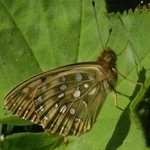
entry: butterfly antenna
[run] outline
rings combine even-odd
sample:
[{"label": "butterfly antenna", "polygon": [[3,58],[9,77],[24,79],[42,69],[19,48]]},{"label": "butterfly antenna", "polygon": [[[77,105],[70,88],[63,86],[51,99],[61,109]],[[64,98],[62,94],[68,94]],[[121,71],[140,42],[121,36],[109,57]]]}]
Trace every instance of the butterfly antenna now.
[{"label": "butterfly antenna", "polygon": [[108,42],[109,42],[112,30],[113,29],[109,29],[109,33],[106,44],[105,45],[105,49],[106,49]]},{"label": "butterfly antenna", "polygon": [[100,41],[103,49],[105,48],[102,41],[101,37],[100,28],[99,27],[97,15],[95,5],[95,1],[93,0],[92,3],[94,11],[96,23],[97,25],[99,36]]}]

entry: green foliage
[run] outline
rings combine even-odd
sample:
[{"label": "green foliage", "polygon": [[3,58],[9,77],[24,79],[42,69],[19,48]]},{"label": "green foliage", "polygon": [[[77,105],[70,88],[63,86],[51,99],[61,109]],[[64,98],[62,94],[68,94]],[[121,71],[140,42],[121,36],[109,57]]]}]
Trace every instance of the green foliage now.
[{"label": "green foliage", "polygon": [[[72,63],[96,60],[103,48],[99,39],[99,35],[95,19],[93,8],[90,0],[75,1],[63,0],[62,1],[56,0],[34,1],[36,0],[29,1],[25,0],[21,1],[17,0],[11,1],[6,0],[0,2],[0,75],[1,81],[0,88],[1,92],[0,93],[0,123],[23,125],[29,122],[21,121],[12,115],[8,111],[3,109],[3,103],[5,94],[16,85],[31,76],[46,70]],[[72,150],[77,149],[84,150],[112,149],[110,150],[133,149],[140,150],[145,148],[145,144],[143,136],[140,130],[132,118],[130,118],[129,107],[131,101],[126,97],[118,95],[118,104],[124,111],[117,109],[114,105],[114,93],[110,93],[91,131],[79,137],[66,137],[68,143],[63,142],[59,142],[60,138],[59,136],[57,141],[55,136],[47,133],[35,134],[31,133],[11,135],[6,137],[0,144],[0,148],[12,150],[26,149],[31,150],[41,149],[45,150],[58,149],[58,150],[63,149]],[[147,69],[150,67],[149,62],[150,55],[149,50],[150,28],[150,22],[149,20],[150,14],[146,9],[141,12],[134,12],[124,13],[123,15],[117,14],[106,14],[104,8],[105,8],[103,2],[96,1],[96,7],[102,40],[105,46],[105,44],[108,38],[110,28],[112,28],[112,33],[108,45],[118,54],[123,53],[117,57],[118,71],[126,77],[136,83],[138,79],[137,69],[139,72],[143,66]],[[117,83],[116,89],[120,92],[130,96],[134,93],[135,95],[131,98],[132,102],[139,91],[134,91],[135,84],[119,76],[118,85]],[[149,72],[145,71],[145,78],[149,77]],[[136,59],[138,63],[134,63]],[[21,145],[22,142],[26,144]]]}]

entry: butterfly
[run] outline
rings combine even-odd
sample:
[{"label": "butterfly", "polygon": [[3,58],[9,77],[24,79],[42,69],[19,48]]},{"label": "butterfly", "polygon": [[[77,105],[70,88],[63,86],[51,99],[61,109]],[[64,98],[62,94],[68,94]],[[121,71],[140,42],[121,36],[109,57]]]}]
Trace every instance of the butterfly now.
[{"label": "butterfly", "polygon": [[78,63],[66,66],[39,74],[23,82],[17,86],[11,91],[6,95],[4,102],[5,107],[9,110],[15,115],[22,118],[30,121],[43,127],[43,129],[49,131],[53,133],[58,133],[63,136],[72,135],[80,135],[90,130],[95,122],[101,108],[109,90],[114,90],[117,81],[118,75],[117,76],[116,62],[117,58],[115,52],[109,48],[105,48],[98,59],[94,62],[88,62]]}]

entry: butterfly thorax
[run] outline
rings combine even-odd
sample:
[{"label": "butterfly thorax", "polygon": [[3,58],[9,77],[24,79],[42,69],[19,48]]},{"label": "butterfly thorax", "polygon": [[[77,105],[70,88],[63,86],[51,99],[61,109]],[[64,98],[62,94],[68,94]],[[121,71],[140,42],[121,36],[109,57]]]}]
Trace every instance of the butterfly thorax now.
[{"label": "butterfly thorax", "polygon": [[102,68],[101,67],[103,74],[104,81],[105,79],[109,85],[110,86],[114,87],[118,77],[117,73],[116,64],[117,57],[114,51],[109,48],[108,48],[104,50],[99,58],[98,57],[98,62]]}]

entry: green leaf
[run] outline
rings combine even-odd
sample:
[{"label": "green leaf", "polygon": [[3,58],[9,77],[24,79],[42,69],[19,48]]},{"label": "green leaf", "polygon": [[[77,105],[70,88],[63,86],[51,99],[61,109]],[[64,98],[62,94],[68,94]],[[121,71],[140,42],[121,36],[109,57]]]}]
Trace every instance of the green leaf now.
[{"label": "green leaf", "polygon": [[60,143],[63,143],[63,138],[58,136],[54,135],[53,136],[47,133],[33,133],[31,134],[27,133],[23,133],[21,134],[16,134],[9,136],[6,137],[4,143],[3,141],[0,145],[0,148],[10,150],[21,150],[19,149],[26,150],[28,149],[33,150],[42,150],[40,149],[48,150],[52,150],[56,148],[56,147],[60,145]]},{"label": "green leaf", "polygon": [[[91,1],[84,0],[80,1],[59,0],[31,1],[23,0],[25,1],[9,1],[5,0],[0,2],[0,65],[0,75],[1,81],[0,88],[1,90],[0,95],[1,99],[0,104],[0,122],[2,123],[22,125],[24,122],[20,123],[12,114],[2,108],[5,94],[16,85],[29,77],[46,70],[72,63],[97,60],[96,59],[102,51],[103,48],[99,39],[99,35],[95,18],[94,12]],[[136,95],[132,97],[132,102],[139,91],[133,91],[136,85],[128,80],[129,79],[136,83],[138,79],[137,70],[141,70],[141,66],[147,69],[149,68],[149,60],[150,56],[149,49],[150,24],[149,19],[150,15],[146,9],[141,12],[129,12],[128,14],[124,13],[123,15],[117,14],[113,14],[107,15],[104,9],[104,5],[102,1],[96,1],[96,7],[102,40],[105,46],[105,44],[108,38],[110,28],[112,28],[112,33],[108,45],[118,54],[123,53],[117,57],[118,71],[125,76],[127,80],[119,76],[118,82],[116,88],[120,92],[130,96],[134,93]],[[108,96],[106,101],[91,131],[79,137],[67,137],[68,143],[64,148],[60,143],[52,149],[76,149],[88,150],[109,149],[113,150],[118,149],[133,149],[140,150],[145,148],[144,139],[140,130],[134,121],[130,116],[129,111],[130,99],[124,96],[118,95],[118,104],[124,111],[117,109],[114,105],[114,94],[112,91]],[[29,144],[27,149],[33,149],[30,145],[34,145],[34,149],[37,149],[42,145],[47,145],[41,149],[47,150],[54,146],[55,142],[51,145],[51,140],[53,140],[53,136],[46,136],[44,142],[42,133],[38,135],[32,133],[28,134],[23,134],[8,136],[0,144],[4,150],[13,145],[11,150],[22,149],[21,144],[12,144],[15,143],[21,143],[22,141]],[[38,136],[37,139],[42,142],[38,144],[36,140],[32,140],[32,136]],[[146,79],[150,74],[147,70],[145,73]],[[135,57],[135,51],[138,56]],[[137,64],[135,64],[135,60],[137,60]],[[28,138],[32,141],[29,142]]]}]

